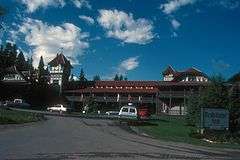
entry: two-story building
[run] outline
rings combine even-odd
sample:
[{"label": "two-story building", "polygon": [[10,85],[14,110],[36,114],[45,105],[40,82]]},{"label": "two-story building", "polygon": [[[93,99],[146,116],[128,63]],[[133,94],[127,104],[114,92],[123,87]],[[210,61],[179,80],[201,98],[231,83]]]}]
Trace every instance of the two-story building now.
[{"label": "two-story building", "polygon": [[171,114],[185,114],[186,110],[187,99],[191,95],[198,94],[200,89],[208,84],[208,77],[202,72],[197,69],[193,68],[188,69],[182,72],[175,71],[170,65],[163,73],[164,81],[97,81],[93,82],[89,85],[84,87],[74,88],[67,88],[64,92],[67,99],[71,102],[75,102],[82,107],[90,97],[96,102],[100,104],[109,104],[109,106],[114,105],[120,108],[123,105],[129,102],[133,103],[138,106],[143,105],[152,106],[155,113],[165,112]]}]

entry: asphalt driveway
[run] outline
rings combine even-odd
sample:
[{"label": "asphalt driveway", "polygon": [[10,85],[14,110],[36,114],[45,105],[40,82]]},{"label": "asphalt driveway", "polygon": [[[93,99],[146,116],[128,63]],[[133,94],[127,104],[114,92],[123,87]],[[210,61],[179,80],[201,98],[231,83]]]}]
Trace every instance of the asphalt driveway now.
[{"label": "asphalt driveway", "polygon": [[0,126],[0,159],[27,160],[31,160],[40,159],[45,160],[74,159],[145,159],[193,159],[191,160],[200,159],[233,159],[240,160],[240,151],[227,149],[215,149],[171,142],[163,142],[150,138],[139,136],[121,128],[119,124],[109,120],[100,120],[66,117],[57,117],[49,116],[47,121],[22,125],[4,126]]}]

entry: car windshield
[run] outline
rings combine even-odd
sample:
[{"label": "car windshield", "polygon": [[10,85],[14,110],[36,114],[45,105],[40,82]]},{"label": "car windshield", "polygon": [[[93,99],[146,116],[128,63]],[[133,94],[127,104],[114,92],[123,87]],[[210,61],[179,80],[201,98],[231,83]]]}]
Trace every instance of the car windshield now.
[{"label": "car windshield", "polygon": [[131,108],[130,107],[130,112],[133,113],[135,113],[135,109]]},{"label": "car windshield", "polygon": [[0,0],[0,160],[133,160],[240,160],[240,0]]},{"label": "car windshield", "polygon": [[122,108],[122,112],[128,112],[128,108]]}]

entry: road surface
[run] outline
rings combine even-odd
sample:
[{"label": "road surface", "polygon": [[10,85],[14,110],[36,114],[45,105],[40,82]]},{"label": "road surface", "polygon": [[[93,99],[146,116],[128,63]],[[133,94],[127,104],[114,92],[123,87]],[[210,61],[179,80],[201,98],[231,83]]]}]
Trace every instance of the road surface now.
[{"label": "road surface", "polygon": [[68,159],[72,160],[85,159],[89,160],[94,159],[103,160],[114,159],[119,160],[138,159],[142,160],[151,159],[168,159],[166,160],[175,159],[177,160],[184,159],[196,160],[201,159],[234,159],[239,160],[240,154],[239,150],[216,149],[194,146],[180,143],[168,142],[163,142],[150,138],[139,136],[124,129],[116,122],[108,120],[99,120],[68,117],[59,117],[49,116],[47,121],[21,125],[0,126],[0,159],[23,160],[35,160],[39,159],[46,160],[55,160]]}]

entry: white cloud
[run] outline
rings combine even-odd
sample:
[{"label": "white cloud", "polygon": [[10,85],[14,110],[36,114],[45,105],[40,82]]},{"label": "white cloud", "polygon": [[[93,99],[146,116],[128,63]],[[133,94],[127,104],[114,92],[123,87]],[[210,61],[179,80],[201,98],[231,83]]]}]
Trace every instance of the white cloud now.
[{"label": "white cloud", "polygon": [[151,22],[143,18],[138,19],[134,20],[132,13],[128,14],[122,11],[114,10],[99,10],[100,15],[98,18],[98,22],[103,28],[107,30],[107,36],[110,37],[114,38],[119,39],[126,43],[130,43],[145,44],[150,42],[154,37],[153,32],[152,34],[153,27]]},{"label": "white cloud", "polygon": [[87,7],[85,8],[91,9],[92,7],[88,1],[86,0],[72,0],[73,4],[78,8]]},{"label": "white cloud", "polygon": [[181,25],[181,23],[175,19],[172,19],[171,22],[172,26],[176,31]]},{"label": "white cloud", "polygon": [[62,7],[65,6],[65,1],[63,0],[21,0],[21,3],[25,4],[27,7],[27,12],[31,13],[35,11],[39,8],[45,8],[51,6],[58,7],[58,6]]},{"label": "white cloud", "polygon": [[130,57],[122,61],[117,67],[113,67],[114,71],[110,74],[104,75],[103,74],[102,79],[112,80],[115,76],[116,74],[126,76],[128,71],[130,71],[136,69],[139,65],[139,59],[138,61],[139,57],[137,56],[135,57]]},{"label": "white cloud", "polygon": [[48,24],[41,21],[28,18],[26,18],[23,23],[24,24],[19,25],[19,31],[15,31],[24,35],[26,44],[32,47],[33,57],[33,66],[37,67],[40,56],[44,56],[45,63],[47,63],[55,57],[60,48],[63,48],[63,52],[65,56],[69,58],[72,64],[78,64],[79,62],[77,58],[84,54],[84,49],[89,48],[89,43],[85,39],[90,36],[86,33],[82,32],[80,28],[70,23],[65,23],[59,26],[48,25]]},{"label": "white cloud", "polygon": [[219,72],[220,70],[220,74],[223,70],[229,69],[230,66],[231,68],[231,65],[224,61],[220,59],[212,59],[212,62],[213,68]]},{"label": "white cloud", "polygon": [[240,4],[240,2],[237,0],[221,0],[219,3],[221,6],[227,9],[233,10],[237,8],[239,8]]},{"label": "white cloud", "polygon": [[42,8],[46,8],[51,6],[54,7],[61,7],[61,8],[65,6],[67,1],[68,3],[69,1],[73,3],[77,8],[80,8],[85,7],[90,9],[92,8],[88,1],[86,0],[20,0],[18,1],[25,5],[26,5],[27,9],[27,10],[28,13],[32,13],[36,11],[37,9]]},{"label": "white cloud", "polygon": [[101,40],[101,37],[99,36],[95,36],[97,37],[94,37],[88,40],[90,41],[94,41]]},{"label": "white cloud", "polygon": [[171,14],[176,11],[182,7],[188,5],[193,4],[197,1],[195,0],[171,0],[166,3],[161,5],[160,8],[165,14]]},{"label": "white cloud", "polygon": [[178,37],[178,34],[176,32],[172,32],[171,37],[174,38]]},{"label": "white cloud", "polygon": [[139,65],[138,56],[136,57],[131,57],[121,62],[119,66],[118,67],[118,71],[120,74],[124,74],[128,71],[136,69]]},{"label": "white cloud", "polygon": [[95,23],[94,19],[91,17],[83,15],[80,15],[79,18],[83,20],[89,24],[92,25]]}]

